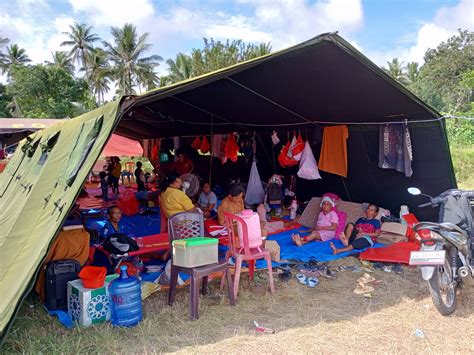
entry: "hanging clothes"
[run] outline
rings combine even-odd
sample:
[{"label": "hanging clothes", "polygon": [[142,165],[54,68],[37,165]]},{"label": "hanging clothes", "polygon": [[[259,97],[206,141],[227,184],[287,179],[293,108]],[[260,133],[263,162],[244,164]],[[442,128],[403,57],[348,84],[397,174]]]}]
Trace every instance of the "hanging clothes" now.
[{"label": "hanging clothes", "polygon": [[287,142],[287,143],[282,149],[279,155],[278,156],[278,160],[281,166],[284,168],[290,167],[298,164],[298,161],[294,160],[293,158],[289,158],[288,156],[288,152],[290,148],[290,141]]},{"label": "hanging clothes", "polygon": [[272,136],[271,134],[271,139],[273,144],[276,145],[281,142],[280,141],[280,140],[278,136],[276,131],[273,131]]},{"label": "hanging clothes", "polygon": [[297,175],[301,178],[308,180],[312,180],[321,179],[317,164],[315,159],[311,148],[308,142],[306,142],[305,145],[300,162],[300,166]]},{"label": "hanging clothes", "polygon": [[323,135],[322,146],[318,165],[320,170],[324,171],[345,177],[347,177],[348,169],[347,149],[348,129],[347,125],[340,125],[336,126],[328,126],[324,128]]},{"label": "hanging clothes", "polygon": [[200,149],[202,142],[200,138],[201,137],[196,137],[192,144],[191,145],[192,148],[196,150]]},{"label": "hanging clothes", "polygon": [[238,159],[239,147],[237,143],[236,138],[234,133],[228,135],[224,150],[224,159],[229,159],[233,162],[235,163]]},{"label": "hanging clothes", "polygon": [[379,168],[386,169],[395,169],[396,171],[404,173],[406,177],[411,177],[413,172],[412,167],[413,156],[410,133],[407,124],[397,123],[399,124],[389,124],[381,125],[379,129]]},{"label": "hanging clothes", "polygon": [[246,205],[250,205],[259,204],[263,203],[265,198],[265,194],[259,174],[257,167],[256,161],[254,160],[251,167],[249,179],[245,196],[245,200]]},{"label": "hanging clothes", "polygon": [[293,158],[293,150],[297,143],[296,134],[294,131],[293,137],[291,141],[289,149],[287,154],[288,158]]},{"label": "hanging clothes", "polygon": [[204,135],[201,143],[200,150],[202,154],[207,154],[210,150],[210,144],[206,136],[205,137]]},{"label": "hanging clothes", "polygon": [[217,158],[222,159],[224,155],[223,148],[223,136],[219,134],[216,134],[212,136],[211,141],[211,156]]},{"label": "hanging clothes", "polygon": [[180,148],[181,144],[180,143],[180,137],[176,136],[178,137],[173,137],[173,147],[175,151]]}]

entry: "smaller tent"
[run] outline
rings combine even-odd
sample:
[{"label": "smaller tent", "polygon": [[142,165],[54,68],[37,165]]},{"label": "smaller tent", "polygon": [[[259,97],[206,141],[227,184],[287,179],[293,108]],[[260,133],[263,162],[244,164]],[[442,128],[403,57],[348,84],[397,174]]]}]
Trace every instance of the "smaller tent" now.
[{"label": "smaller tent", "polygon": [[113,133],[111,139],[109,140],[101,154],[101,155],[106,156],[125,156],[134,157],[143,155],[143,148],[139,142]]}]

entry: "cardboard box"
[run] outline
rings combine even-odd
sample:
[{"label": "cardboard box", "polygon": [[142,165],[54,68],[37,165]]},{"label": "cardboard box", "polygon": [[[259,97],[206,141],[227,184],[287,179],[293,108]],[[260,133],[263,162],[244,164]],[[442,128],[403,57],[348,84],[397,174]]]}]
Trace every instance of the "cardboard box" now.
[{"label": "cardboard box", "polygon": [[103,287],[96,289],[90,289],[83,287],[82,280],[78,279],[73,281],[69,281],[67,293],[68,301],[68,313],[73,321],[77,321],[79,325],[87,327],[93,325],[102,323],[110,320],[111,314],[111,303],[108,289],[109,283],[105,282]]},{"label": "cardboard box", "polygon": [[280,260],[280,247],[276,241],[270,240],[266,240],[265,243],[265,249],[269,250],[271,255],[271,260],[277,262],[281,261]]},{"label": "cardboard box", "polygon": [[407,232],[407,225],[405,225],[400,223],[392,222],[386,222],[382,224],[381,231],[395,234],[399,235],[406,236]]},{"label": "cardboard box", "polygon": [[407,237],[405,236],[393,233],[387,232],[382,231],[376,241],[383,244],[390,245],[399,242],[403,241],[407,241]]}]

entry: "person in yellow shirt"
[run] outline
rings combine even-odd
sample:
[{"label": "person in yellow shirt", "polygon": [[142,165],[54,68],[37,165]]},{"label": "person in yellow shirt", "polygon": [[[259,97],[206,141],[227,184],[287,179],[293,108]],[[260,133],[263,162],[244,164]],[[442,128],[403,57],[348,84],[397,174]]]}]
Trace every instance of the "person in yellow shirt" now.
[{"label": "person in yellow shirt", "polygon": [[243,199],[244,191],[242,187],[238,185],[234,185],[230,187],[228,195],[223,199],[221,204],[217,210],[218,222],[221,226],[225,224],[225,219],[224,212],[226,212],[234,214],[238,214],[242,212],[244,208],[244,203]]},{"label": "person in yellow shirt", "polygon": [[181,190],[182,184],[181,180],[177,174],[170,174],[163,180],[162,190],[160,198],[160,205],[166,218],[169,218],[177,213],[193,210],[196,209],[190,198]]}]

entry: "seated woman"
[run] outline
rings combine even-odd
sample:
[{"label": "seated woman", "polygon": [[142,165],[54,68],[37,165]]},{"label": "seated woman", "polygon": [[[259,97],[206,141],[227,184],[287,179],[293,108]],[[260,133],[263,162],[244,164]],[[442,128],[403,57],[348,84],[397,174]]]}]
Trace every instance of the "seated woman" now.
[{"label": "seated woman", "polygon": [[341,233],[340,238],[345,247],[337,249],[332,241],[330,245],[333,251],[333,254],[337,254],[348,251],[364,249],[373,245],[376,238],[380,234],[381,222],[375,218],[379,211],[379,207],[371,203],[366,210],[366,217],[359,218],[355,223],[348,223],[344,232]]},{"label": "seated woman", "polygon": [[332,209],[335,205],[334,201],[330,197],[324,196],[321,201],[321,211],[318,216],[317,222],[315,227],[310,235],[302,238],[298,234],[294,234],[291,236],[294,243],[298,246],[302,246],[302,245],[315,240],[318,241],[327,241],[335,238],[335,232],[339,223],[339,219],[336,213]]},{"label": "seated woman", "polygon": [[215,194],[211,189],[210,184],[206,182],[202,187],[202,191],[199,196],[197,203],[197,207],[199,207],[203,212],[205,218],[212,218],[217,215],[216,206],[217,202],[217,198]]},{"label": "seated woman", "polygon": [[239,185],[232,185],[229,190],[228,194],[223,200],[217,211],[218,221],[219,225],[224,225],[225,221],[224,212],[235,214],[241,213],[244,209],[244,205],[243,196],[244,192],[243,188]]},{"label": "seated woman", "polygon": [[182,182],[178,175],[174,173],[172,173],[165,178],[162,185],[162,190],[160,198],[160,206],[162,209],[166,218],[169,218],[174,215],[178,213],[192,210],[196,209],[190,198],[181,190]]},{"label": "seated woman", "polygon": [[107,220],[104,226],[100,231],[99,234],[102,243],[109,235],[116,233],[124,233],[123,226],[121,222],[122,213],[119,207],[114,205],[107,208]]}]

